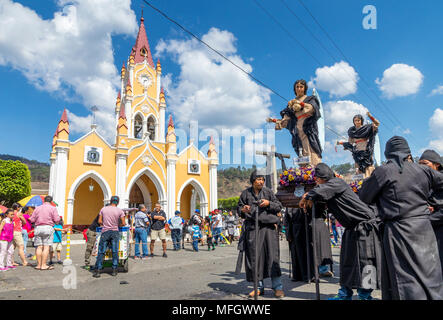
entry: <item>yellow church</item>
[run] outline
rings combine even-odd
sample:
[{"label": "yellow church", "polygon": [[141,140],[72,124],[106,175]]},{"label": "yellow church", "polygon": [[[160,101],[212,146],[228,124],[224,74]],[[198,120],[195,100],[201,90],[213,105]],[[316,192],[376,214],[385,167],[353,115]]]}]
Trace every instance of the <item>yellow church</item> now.
[{"label": "yellow church", "polygon": [[217,208],[217,175],[218,157],[212,137],[206,157],[191,140],[187,147],[177,153],[175,129],[172,117],[169,117],[167,129],[165,116],[166,104],[164,92],[161,86],[161,66],[159,60],[154,66],[143,20],[142,17],[137,38],[126,65],[121,68],[121,89],[116,100],[115,115],[116,140],[112,146],[96,131],[97,125],[91,125],[91,131],[75,141],[69,141],[69,122],[65,108],[53,138],[52,151],[50,155],[50,176],[49,193],[58,205],[58,211],[67,225],[89,225],[103,206],[109,202],[112,195],[120,196],[120,208],[134,207],[143,202],[150,211],[158,201],[169,218],[174,215],[175,210],[180,210],[183,218],[189,218],[199,204],[202,216]]}]

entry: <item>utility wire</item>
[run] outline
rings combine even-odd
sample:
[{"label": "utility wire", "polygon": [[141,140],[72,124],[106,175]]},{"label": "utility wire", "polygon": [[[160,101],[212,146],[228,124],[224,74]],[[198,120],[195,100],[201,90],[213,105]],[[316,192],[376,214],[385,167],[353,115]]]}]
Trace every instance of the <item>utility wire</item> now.
[{"label": "utility wire", "polygon": [[[352,62],[344,53],[333,39],[312,13],[302,0],[299,0],[300,3],[308,13],[316,24],[317,24],[333,45],[346,61]],[[385,113],[390,121],[395,125],[393,119],[395,120],[400,127],[405,127],[400,121],[392,112],[388,106],[383,102],[378,95],[373,92],[372,88],[369,84],[367,80],[361,75],[360,75],[363,82],[368,88],[369,90],[376,98],[386,110],[387,112]],[[285,0],[280,0],[291,13],[300,21],[301,20],[294,12],[284,1]],[[360,74],[357,68],[355,66],[356,71]],[[374,102],[368,95],[367,96]],[[416,139],[412,136],[413,140]],[[318,42],[318,40],[315,36],[314,38],[316,38]]]},{"label": "utility wire", "polygon": [[[281,98],[286,102],[290,101],[278,93],[263,82],[239,66],[221,53],[202,40],[193,33],[176,21],[168,16],[168,15],[145,0],[142,1],[156,11],[168,20],[190,35],[201,43],[207,47],[212,51],[220,56],[224,59],[229,62],[237,68],[259,84],[266,88]],[[335,134],[339,137],[344,137],[339,134],[332,129],[325,125],[325,127]],[[318,60],[312,55],[311,55],[313,59]],[[299,41],[299,45],[303,46]],[[298,41],[295,38],[293,39]]]},{"label": "utility wire", "polygon": [[[304,49],[308,55],[312,57],[314,61],[318,64],[321,68],[324,64],[311,53],[311,51],[306,48],[295,36],[276,19],[273,15],[256,0],[253,0],[256,5],[264,11],[266,15],[278,25],[286,34]],[[334,81],[336,81],[339,86],[342,86],[342,83],[335,77],[334,77],[332,73],[328,73]],[[388,129],[388,130],[393,132],[393,129],[390,128],[383,122],[380,123]],[[353,96],[355,100],[359,100],[355,94],[351,94],[352,98]],[[367,98],[371,99],[369,96]]]},{"label": "utility wire", "polygon": [[203,44],[215,53],[222,57],[224,59],[229,62],[244,73],[250,77],[259,84],[266,88],[281,98],[286,101],[290,101],[289,100],[278,93],[261,81],[238,65],[218,51],[202,40],[193,33],[174,20],[168,16],[163,12],[157,8],[155,7],[145,0],[143,0],[146,4],[166,18],[168,20],[173,23],[181,29]]}]

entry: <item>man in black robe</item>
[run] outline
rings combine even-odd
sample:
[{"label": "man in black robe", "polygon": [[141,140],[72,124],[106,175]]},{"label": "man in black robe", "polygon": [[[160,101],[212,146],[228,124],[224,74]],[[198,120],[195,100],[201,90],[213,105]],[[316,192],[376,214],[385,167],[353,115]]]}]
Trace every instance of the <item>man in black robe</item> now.
[{"label": "man in black robe", "polygon": [[[428,201],[431,211],[430,220],[437,239],[437,244],[439,251],[440,261],[443,271],[443,190],[437,190],[432,193]],[[443,174],[443,164],[442,160],[440,156],[436,151],[432,150],[425,150],[419,160],[419,163],[426,165],[442,174]]]},{"label": "man in black robe", "polygon": [[422,300],[431,299],[441,300],[443,296],[443,287],[442,272],[435,235],[433,231],[429,217],[428,199],[432,191],[436,192],[441,190],[443,186],[442,176],[435,170],[423,165],[413,163],[410,149],[406,140],[402,137],[394,136],[386,142],[385,153],[387,163],[375,169],[371,176],[363,182],[359,195],[362,200],[369,204],[375,203],[383,223],[382,238],[383,255],[382,272],[382,293],[383,299],[405,300]]},{"label": "man in black robe", "polygon": [[[277,199],[272,191],[264,186],[265,180],[263,175],[258,174],[256,170],[251,174],[250,181],[252,186],[244,190],[241,194],[238,204],[238,213],[240,217],[245,219],[243,226],[242,233],[238,246],[240,251],[245,253],[245,262],[246,280],[249,282],[254,282],[255,247],[258,246],[258,273],[257,271],[258,285],[257,292],[252,291],[249,295],[252,299],[255,294],[264,295],[264,285],[263,280],[270,277],[272,281],[272,288],[276,297],[280,298],[284,297],[283,288],[281,281],[279,238],[277,226],[280,222],[280,212],[282,208],[281,204]],[[258,222],[259,226],[258,235],[258,244],[255,240],[255,220],[257,212],[258,205]]]},{"label": "man in black robe", "polygon": [[360,300],[372,300],[371,293],[373,289],[376,289],[379,282],[379,264],[380,246],[378,235],[378,223],[374,211],[361,201],[344,180],[337,178],[332,170],[325,164],[321,163],[316,166],[315,171],[315,178],[318,185],[313,189],[304,195],[300,203],[300,207],[305,208],[312,207],[312,202],[326,202],[328,208],[345,228],[343,235],[340,256],[340,283],[341,287],[337,295],[329,299],[334,300],[351,300],[353,293],[352,289],[357,288],[358,295]]},{"label": "man in black robe", "polygon": [[[284,221],[286,228],[286,235],[291,254],[292,270],[291,281],[306,281],[311,280],[314,274],[313,250],[312,235],[312,214],[306,215],[302,209],[294,208],[289,208],[285,214]],[[332,264],[332,253],[328,228],[324,222],[325,216],[325,208],[319,205],[316,209],[316,216],[314,220],[316,224],[316,244],[317,260],[315,265],[319,266],[319,273],[321,277],[330,277],[334,275],[329,269],[329,265]],[[308,279],[308,271],[307,250],[309,250],[309,274],[311,279]],[[305,219],[307,219],[308,226],[307,231],[308,235],[306,237],[306,232]],[[306,243],[307,239],[310,244],[308,249]]]},{"label": "man in black robe", "polygon": [[[428,200],[431,212],[430,220],[435,233],[435,236],[437,239],[438,252],[440,256],[440,262],[443,271],[443,190],[438,190],[433,192],[431,196]],[[439,154],[433,150],[425,150],[421,156],[418,163],[423,164],[437,171],[441,174],[443,174],[443,163],[441,158]]]}]

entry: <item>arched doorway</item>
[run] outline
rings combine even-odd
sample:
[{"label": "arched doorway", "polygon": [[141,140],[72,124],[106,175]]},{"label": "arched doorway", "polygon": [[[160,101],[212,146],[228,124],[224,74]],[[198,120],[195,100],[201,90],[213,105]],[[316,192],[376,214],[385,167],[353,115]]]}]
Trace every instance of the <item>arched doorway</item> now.
[{"label": "arched doorway", "polygon": [[71,186],[68,196],[67,216],[66,219],[65,224],[72,225],[79,225],[81,226],[90,225],[93,220],[97,215],[102,207],[110,200],[111,194],[111,190],[107,182],[95,171],[91,170],[78,177]]},{"label": "arched doorway", "polygon": [[158,193],[154,183],[145,173],[137,179],[131,188],[129,194],[129,208],[136,208],[140,204],[144,204],[148,210],[148,212],[152,210],[155,204],[159,199]]},{"label": "arched doorway", "polygon": [[196,208],[199,207],[201,215],[205,218],[208,214],[208,203],[205,191],[201,185],[198,181],[194,179],[190,179],[182,186],[178,194],[177,208],[181,213],[182,218],[189,219],[194,213]]},{"label": "arched doorway", "polygon": [[78,187],[75,193],[74,198],[74,211],[72,225],[87,225],[91,224],[94,219],[103,207],[104,205],[104,195],[102,190],[99,184],[93,179],[89,178],[82,182]]}]

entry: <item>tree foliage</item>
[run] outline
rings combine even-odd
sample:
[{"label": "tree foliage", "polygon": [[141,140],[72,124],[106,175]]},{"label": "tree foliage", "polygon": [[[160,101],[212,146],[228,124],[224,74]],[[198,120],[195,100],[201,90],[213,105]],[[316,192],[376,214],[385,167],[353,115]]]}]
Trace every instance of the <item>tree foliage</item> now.
[{"label": "tree foliage", "polygon": [[218,199],[218,208],[228,210],[232,210],[236,208],[239,200],[239,196],[235,197],[231,197],[226,199]]},{"label": "tree foliage", "polygon": [[23,198],[29,196],[31,192],[31,177],[30,172],[27,166],[19,161],[5,160],[0,160],[0,201],[5,201],[5,205],[9,206]]},{"label": "tree foliage", "polygon": [[44,163],[34,160],[30,160],[22,157],[5,154],[0,154],[0,159],[3,160],[11,160],[15,161],[17,160],[27,165],[31,173],[31,181],[36,182],[49,182],[50,169],[50,165],[48,163]]},{"label": "tree foliage", "polygon": [[334,171],[340,174],[340,175],[344,175],[349,173],[349,171],[354,167],[350,164],[352,163],[346,163],[344,164],[336,165],[332,165],[331,168]]}]

